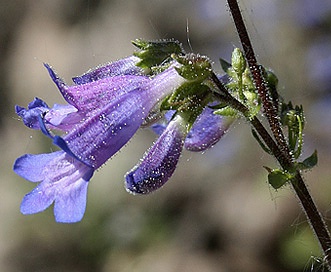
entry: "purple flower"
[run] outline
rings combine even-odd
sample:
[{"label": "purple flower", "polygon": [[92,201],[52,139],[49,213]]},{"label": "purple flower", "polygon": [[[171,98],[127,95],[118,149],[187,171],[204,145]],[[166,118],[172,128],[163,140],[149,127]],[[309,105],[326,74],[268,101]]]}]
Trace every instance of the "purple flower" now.
[{"label": "purple flower", "polygon": [[45,102],[38,98],[36,98],[30,103],[29,104],[27,109],[26,109],[17,105],[15,106],[15,110],[19,117],[20,116],[23,120],[24,124],[28,127],[34,129],[40,129],[39,123],[38,120],[38,116],[42,115],[43,113],[48,111],[49,109],[48,105]]},{"label": "purple flower", "polygon": [[[119,69],[113,73],[111,64],[93,71],[73,80],[79,85],[67,86],[47,64],[45,66],[54,82],[69,105],[55,105],[51,110],[41,99],[36,99],[25,109],[16,105],[16,112],[27,126],[34,129],[40,129],[43,133],[52,138],[55,145],[59,146],[62,150],[48,154],[35,155],[27,154],[17,159],[14,165],[14,171],[21,176],[32,182],[41,182],[35,189],[24,197],[21,207],[22,214],[30,214],[43,211],[55,201],[54,210],[56,222],[72,223],[81,220],[85,210],[87,189],[88,183],[94,171],[102,165],[124,145],[128,142],[141,125],[153,107],[167,95],[185,81],[174,68],[170,68],[159,74],[152,79],[138,74],[131,59],[130,62],[121,64]],[[53,135],[50,129],[54,129],[65,132],[64,136]]]},{"label": "purple flower", "polygon": [[[185,139],[184,145],[185,149],[190,151],[197,152],[204,151],[210,148],[218,142],[227,131],[234,120],[234,118],[221,116],[213,113],[213,109],[207,106],[194,122],[192,127],[188,133]],[[166,124],[162,123],[154,123],[151,127],[154,132],[159,136],[166,128]],[[165,115],[166,120],[170,120],[176,111],[168,111]]]},{"label": "purple flower", "polygon": [[17,174],[30,181],[34,182],[38,182],[42,181],[38,186],[24,197],[21,206],[21,212],[24,214],[32,214],[40,212],[44,210],[54,202],[54,214],[57,222],[69,223],[76,222],[81,220],[85,212],[88,181],[92,176],[95,169],[81,162],[63,151],[58,151],[52,153],[35,155],[27,154],[17,159],[15,163],[14,169]]},{"label": "purple flower", "polygon": [[178,162],[183,146],[185,137],[187,133],[187,127],[186,123],[180,115],[176,115],[173,120],[171,120],[166,128],[156,142],[145,155],[142,161],[128,173],[126,175],[126,187],[128,191],[134,194],[147,194],[161,187],[172,175]]},{"label": "purple flower", "polygon": [[214,114],[212,109],[207,106],[194,123],[185,140],[185,149],[192,151],[203,151],[211,147],[217,143],[226,132],[232,123],[234,119],[230,117],[226,117]]},{"label": "purple flower", "polygon": [[103,78],[121,75],[143,75],[143,69],[142,69],[135,65],[140,61],[140,58],[133,56],[128,57],[99,67],[89,71],[81,76],[73,78],[74,83],[79,85],[99,80]]},{"label": "purple flower", "polygon": [[148,194],[163,186],[172,175],[176,168],[183,146],[190,151],[202,151],[208,149],[220,140],[234,119],[214,114],[212,108],[206,107],[193,124],[192,128],[188,131],[188,125],[181,116],[173,111],[169,111],[165,114],[166,119],[171,119],[167,126],[157,123],[152,126],[153,131],[160,135],[156,142],[145,155],[142,161],[126,174],[125,181],[127,191],[134,194]]}]

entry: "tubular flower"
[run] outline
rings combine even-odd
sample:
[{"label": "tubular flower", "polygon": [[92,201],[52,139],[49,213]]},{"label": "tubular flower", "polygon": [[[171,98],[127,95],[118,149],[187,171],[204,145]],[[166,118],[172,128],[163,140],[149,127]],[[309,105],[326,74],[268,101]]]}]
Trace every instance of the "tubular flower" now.
[{"label": "tubular flower", "polygon": [[187,125],[183,118],[179,115],[176,115],[173,120],[171,120],[156,142],[145,155],[142,161],[129,172],[126,175],[126,187],[128,191],[134,194],[147,194],[161,187],[172,175],[178,162],[184,144],[184,140],[187,133]]},{"label": "tubular flower", "polygon": [[[128,142],[141,125],[153,107],[161,100],[184,82],[184,78],[178,75],[174,68],[170,68],[152,78],[140,75],[142,70],[134,68],[136,60],[132,57],[99,68],[73,80],[77,85],[67,86],[48,65],[45,65],[52,79],[69,105],[56,105],[50,109],[45,102],[37,98],[29,104],[28,109],[16,106],[16,112],[27,126],[34,129],[39,129],[53,140],[54,144],[60,147],[62,151],[37,155],[27,154],[17,159],[14,165],[14,171],[21,176],[32,182],[41,182],[36,188],[24,197],[21,206],[21,213],[26,214],[33,214],[44,210],[54,202],[54,212],[56,221],[70,223],[80,221],[85,211],[88,182],[92,176],[94,171],[102,165],[124,145]],[[64,136],[54,135],[49,131],[53,129],[65,132]]]},{"label": "tubular flower", "polygon": [[211,147],[216,144],[227,131],[234,120],[234,118],[221,116],[214,114],[212,109],[207,106],[194,123],[185,140],[185,149],[192,151],[203,151]]},{"label": "tubular flower", "polygon": [[[190,151],[197,152],[204,151],[210,148],[218,142],[230,127],[234,120],[234,118],[230,117],[226,117],[219,115],[214,114],[212,108],[206,107],[198,117],[193,124],[186,137],[184,143],[184,148]],[[151,126],[151,128],[157,135],[161,135],[166,128],[166,124],[160,123],[156,123]],[[169,110],[165,115],[166,120],[169,120],[173,116],[175,111]]]}]

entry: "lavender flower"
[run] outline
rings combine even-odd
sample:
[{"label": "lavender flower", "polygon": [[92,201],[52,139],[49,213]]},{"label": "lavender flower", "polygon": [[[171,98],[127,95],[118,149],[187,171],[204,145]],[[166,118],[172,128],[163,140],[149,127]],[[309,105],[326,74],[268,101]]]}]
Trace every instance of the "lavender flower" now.
[{"label": "lavender flower", "polygon": [[[35,155],[27,154],[17,159],[14,165],[14,171],[21,176],[32,182],[41,182],[35,189],[24,197],[21,206],[21,213],[26,214],[31,214],[43,211],[55,201],[54,212],[56,221],[70,223],[76,222],[82,219],[85,209],[88,182],[92,176],[94,171],[104,163],[124,145],[128,142],[141,125],[153,107],[162,99],[183,83],[185,79],[180,76],[174,68],[170,68],[151,79],[138,73],[134,66],[131,58],[129,63],[125,63],[113,73],[112,65],[107,65],[73,80],[79,85],[68,86],[61,80],[49,66],[45,65],[52,79],[69,105],[56,105],[51,109],[39,98],[30,103],[27,109],[16,106],[16,112],[27,126],[34,129],[40,129],[43,133],[52,138],[55,145],[59,146],[62,150],[48,154]],[[65,132],[64,136],[53,135],[49,130],[55,129]]]},{"label": "lavender flower", "polygon": [[115,62],[98,67],[89,71],[81,76],[73,78],[74,83],[79,85],[99,80],[103,78],[121,75],[143,75],[144,71],[139,67],[135,65],[140,61],[140,58],[133,56],[129,56],[129,57],[119,60]]},{"label": "lavender flower", "polygon": [[212,109],[207,106],[194,123],[185,140],[185,144],[184,146],[186,150],[193,151],[203,151],[210,148],[218,142],[226,132],[234,120],[234,118],[221,116],[214,114]]},{"label": "lavender flower", "polygon": [[38,186],[24,197],[21,206],[21,212],[24,214],[31,214],[40,212],[44,210],[54,202],[54,214],[57,222],[69,223],[76,222],[81,220],[85,212],[88,181],[92,176],[95,169],[81,162],[63,151],[58,151],[52,153],[35,155],[27,154],[17,159],[14,166],[15,172],[28,180],[34,182],[38,182],[42,181]]},{"label": "lavender flower", "polygon": [[[51,109],[42,99],[36,98],[25,108],[16,105],[16,112],[22,119],[25,125],[33,129],[38,129],[53,140],[53,144],[57,145],[62,150],[51,153],[35,155],[27,154],[17,159],[14,165],[14,172],[32,182],[40,182],[37,187],[24,197],[21,206],[21,212],[26,215],[44,211],[54,202],[54,214],[57,222],[73,223],[81,220],[85,212],[88,183],[95,171],[128,142],[141,126],[149,126],[162,115],[159,109],[167,111],[164,116],[169,119],[167,126],[158,125],[159,138],[146,154],[141,162],[126,175],[126,187],[129,192],[136,194],[147,194],[161,187],[173,174],[184,146],[190,151],[199,151],[207,149],[218,141],[227,127],[222,118],[213,114],[213,110],[207,107],[203,110],[211,100],[209,87],[201,83],[208,77],[210,65],[209,60],[191,54],[166,63],[159,70],[157,76],[146,76],[145,72],[155,71],[148,65],[144,64],[145,70],[136,66],[141,64],[140,58],[133,56],[96,68],[78,77],[73,78],[75,85],[69,86],[59,77],[49,65],[45,64],[49,74],[68,104],[64,105],[55,104]],[[152,46],[159,48],[160,44],[146,44]],[[64,135],[56,135],[53,131],[62,132]],[[148,49],[143,55],[150,55]],[[168,53],[161,58],[168,59]],[[147,62],[154,63],[154,57]],[[151,56],[155,56],[153,49]]]},{"label": "lavender flower", "polygon": [[[223,136],[229,128],[235,118],[230,117],[226,117],[219,115],[213,114],[214,110],[207,106],[194,122],[192,127],[189,131],[185,139],[184,144],[184,148],[189,151],[198,152],[204,151],[210,148],[218,142]],[[162,134],[166,128],[167,124],[167,120],[171,119],[175,112],[176,111],[169,111],[165,114],[166,120],[165,124],[161,122],[153,124],[151,127],[154,132],[158,135]]]},{"label": "lavender flower", "polygon": [[183,118],[179,115],[176,115],[172,121],[170,121],[168,125],[156,142],[145,155],[143,160],[133,169],[126,175],[126,187],[129,192],[136,194],[147,194],[161,187],[172,175],[175,169],[183,147],[185,137],[187,133],[187,124]]}]

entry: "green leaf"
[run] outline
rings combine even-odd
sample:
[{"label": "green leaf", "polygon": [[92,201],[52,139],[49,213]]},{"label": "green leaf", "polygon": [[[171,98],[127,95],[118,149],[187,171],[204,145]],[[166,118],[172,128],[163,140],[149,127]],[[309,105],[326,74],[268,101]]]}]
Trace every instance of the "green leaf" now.
[{"label": "green leaf", "polygon": [[221,67],[225,73],[228,73],[228,70],[231,68],[231,64],[225,60],[221,58],[219,59],[221,66]]},{"label": "green leaf", "polygon": [[271,169],[268,175],[268,181],[271,186],[275,189],[279,189],[281,187],[286,183],[291,180],[292,177],[293,176],[288,173],[285,172],[280,169]]},{"label": "green leaf", "polygon": [[298,163],[298,169],[301,170],[305,170],[310,169],[317,165],[318,161],[317,150],[315,150],[313,154],[307,158],[302,162]]},{"label": "green leaf", "polygon": [[267,153],[271,155],[272,155],[272,153],[270,149],[264,144],[257,133],[253,128],[251,131],[254,137],[257,141],[263,150]]}]

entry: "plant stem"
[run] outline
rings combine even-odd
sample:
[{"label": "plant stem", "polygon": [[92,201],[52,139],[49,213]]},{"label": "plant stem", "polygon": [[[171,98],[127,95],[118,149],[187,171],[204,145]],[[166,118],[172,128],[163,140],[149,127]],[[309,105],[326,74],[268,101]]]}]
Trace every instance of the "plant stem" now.
[{"label": "plant stem", "polygon": [[[318,210],[299,171],[296,171],[295,176],[291,181],[292,186],[300,202],[308,220],[318,240],[324,254],[326,262],[330,271],[331,271],[331,238],[326,224]],[[218,79],[216,75],[213,73],[211,79],[220,91],[219,93],[214,93],[214,94],[218,100],[228,103],[233,108],[241,112],[249,121],[274,156],[280,164],[284,170],[294,169],[294,163],[286,156],[284,154],[277,144],[257,117],[249,118],[249,109],[229,93],[224,86]]]},{"label": "plant stem", "polygon": [[[279,163],[285,172],[295,169],[293,158],[290,152],[285,138],[283,132],[277,112],[263,77],[262,71],[257,62],[254,51],[239,8],[237,0],[227,0],[230,10],[232,14],[237,31],[242,44],[245,55],[253,78],[254,83],[262,102],[264,111],[266,115],[271,130],[276,142],[274,140],[259,120],[255,117],[249,119],[253,127],[263,140]],[[291,181],[292,186],[300,202],[308,220],[318,240],[325,257],[325,260],[329,270],[331,271],[331,240],[329,231],[326,224],[318,210],[299,171],[296,169],[295,176]],[[220,82],[218,84],[215,75],[211,78],[221,91],[221,98],[226,99],[235,108],[244,114],[245,117],[248,117],[248,109],[241,103],[235,99],[227,92]]]},{"label": "plant stem", "polygon": [[262,101],[263,107],[272,132],[277,142],[286,155],[290,155],[286,141],[281,129],[279,131],[280,125],[280,121],[273,103],[271,97],[264,79],[260,65],[258,65],[252,45],[244,22],[238,4],[236,0],[228,0],[228,4],[237,30],[250,71],[252,75],[255,86]]}]

